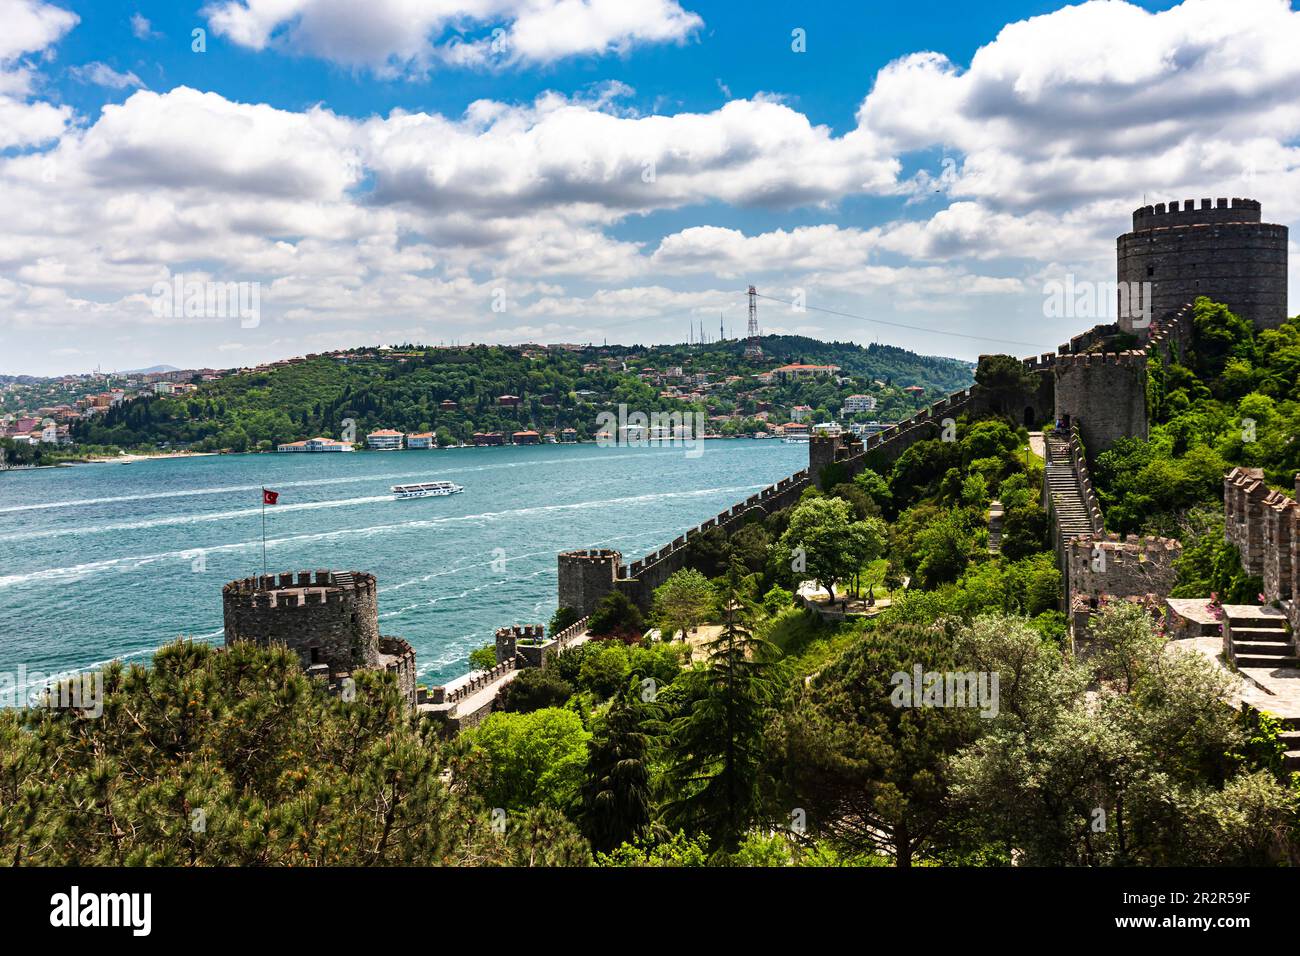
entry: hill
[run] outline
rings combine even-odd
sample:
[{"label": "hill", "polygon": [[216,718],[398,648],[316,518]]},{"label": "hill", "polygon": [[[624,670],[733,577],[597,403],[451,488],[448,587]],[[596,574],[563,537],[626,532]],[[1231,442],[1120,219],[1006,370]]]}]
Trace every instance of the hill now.
[{"label": "hill", "polygon": [[[818,419],[837,417],[847,394],[870,394],[879,404],[869,416],[887,421],[906,416],[929,400],[971,383],[970,363],[919,355],[889,346],[826,343],[792,335],[763,338],[763,359],[745,358],[740,341],[698,346],[550,346],[429,348],[407,345],[384,350],[365,349],[310,356],[232,374],[181,396],[136,399],[76,427],[77,442],[126,447],[167,443],[205,449],[257,450],[317,435],[339,436],[347,419],[355,422],[358,437],[375,428],[436,432],[440,443],[470,440],[475,432],[575,429],[583,439],[592,436],[599,412],[625,404],[630,411],[698,411],[712,418],[710,430],[725,434],[746,433],[790,420],[792,406],[808,405]],[[767,382],[757,377],[789,362],[839,366],[839,373],[792,382]]]}]

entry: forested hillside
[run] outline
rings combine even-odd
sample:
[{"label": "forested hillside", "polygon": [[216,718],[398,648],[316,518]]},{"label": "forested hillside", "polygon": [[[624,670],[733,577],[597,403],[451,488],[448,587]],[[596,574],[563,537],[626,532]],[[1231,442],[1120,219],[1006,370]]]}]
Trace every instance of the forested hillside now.
[{"label": "forested hillside", "polygon": [[1097,457],[1094,475],[1109,531],[1146,532],[1176,537],[1189,547],[1181,563],[1182,580],[1174,596],[1193,596],[1216,592],[1226,601],[1253,602],[1260,586],[1243,574],[1234,549],[1224,541],[1222,507],[1223,475],[1234,466],[1261,468],[1267,483],[1292,493],[1300,462],[1300,318],[1293,318],[1277,329],[1259,331],[1223,306],[1201,297],[1194,308],[1192,345],[1179,361],[1164,365],[1153,361],[1149,368],[1148,403],[1152,421],[1147,441],[1128,437]]},{"label": "forested hillside", "polygon": [[[745,359],[742,343],[646,348],[616,346],[584,349],[481,347],[435,350],[406,345],[390,351],[319,356],[262,371],[248,371],[203,384],[190,395],[131,401],[77,428],[77,442],[126,447],[167,443],[205,450],[266,450],[280,443],[320,435],[339,437],[346,419],[354,420],[359,437],[374,428],[437,432],[440,444],[469,440],[475,432],[556,431],[570,427],[590,438],[599,412],[623,403],[636,412],[689,410],[735,421],[714,426],[722,434],[763,425],[747,418],[762,409],[773,423],[788,421],[792,405],[808,405],[827,418],[837,414],[844,396],[858,392],[876,394],[884,421],[908,415],[926,401],[970,383],[970,365],[951,359],[924,357],[890,347],[824,343],[800,337],[774,336],[763,339],[764,360]],[[840,365],[843,381],[828,377],[783,384],[763,384],[753,376],[791,361]],[[502,395],[519,396],[519,406],[502,405]],[[926,389],[922,396],[902,391],[909,384]]]}]

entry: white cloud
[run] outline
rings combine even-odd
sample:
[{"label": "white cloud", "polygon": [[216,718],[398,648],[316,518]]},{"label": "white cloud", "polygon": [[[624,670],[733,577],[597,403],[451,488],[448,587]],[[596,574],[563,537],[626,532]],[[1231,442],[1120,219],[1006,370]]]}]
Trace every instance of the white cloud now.
[{"label": "white cloud", "polygon": [[[948,328],[1054,343],[1077,329],[1041,327],[1041,276],[1067,270],[1090,279],[1113,278],[1114,237],[1140,202],[1227,195],[1259,198],[1270,221],[1300,221],[1299,15],[1275,0],[1239,0],[1231,12],[1199,0],[1156,14],[1122,3],[1090,2],[1006,27],[963,68],[934,53],[916,53],[883,67],[860,105],[857,127],[833,131],[774,94],[739,99],[707,112],[638,113],[621,82],[596,83],[580,94],[545,93],[524,104],[481,99],[458,114],[403,112],[354,119],[321,107],[295,111],[186,88],[140,90],[88,120],[38,95],[53,46],[77,20],[47,3],[0,1],[0,11],[26,16],[23,39],[0,38],[0,146],[21,149],[0,159],[0,332],[76,326],[91,336],[157,323],[147,306],[151,284],[173,273],[262,282],[265,342],[296,343],[309,327],[333,343],[386,330],[429,329],[429,338],[680,339],[688,321],[743,325],[743,287],[751,281],[783,297],[796,286],[829,308],[905,322],[909,313],[938,315]],[[394,0],[367,4],[368,23],[344,16],[357,6],[286,0],[275,10],[262,3],[220,5],[236,43],[323,51],[326,36],[341,44],[338,61],[407,70],[447,53],[428,3],[405,48],[391,30],[405,8]],[[503,0],[483,0],[471,22],[527,35],[531,21]],[[953,174],[898,177],[917,149],[951,158]],[[750,228],[744,209],[799,210],[797,226]],[[902,334],[888,339],[930,351],[961,352],[961,343]],[[893,198],[897,214],[859,219],[861,196]],[[636,33],[621,12],[588,38]],[[196,323],[190,331],[217,343],[245,336]],[[493,288],[506,288],[511,308],[502,315],[490,309]],[[577,3],[563,16],[596,17],[602,5]],[[776,324],[798,328],[807,322],[763,306]],[[826,319],[826,328],[859,334],[863,324]],[[561,5],[541,0],[527,9],[562,16]]]},{"label": "white cloud", "polygon": [[240,46],[260,50],[274,46],[321,58],[351,68],[368,68],[385,75],[425,71],[436,63],[469,66],[522,62],[547,63],[578,55],[600,55],[623,52],[639,44],[683,41],[703,25],[701,19],[672,0],[452,0],[433,4],[422,0],[371,0],[363,5],[351,0],[216,0],[202,9],[214,31]]},{"label": "white cloud", "polygon": [[853,193],[893,191],[899,165],[870,133],[858,129],[840,137],[787,106],[766,100],[733,100],[714,112],[628,117],[548,93],[528,108],[489,102],[473,103],[461,121],[423,114],[398,115],[366,124],[377,182],[376,200],[428,209],[453,208],[504,214],[542,206],[567,210],[580,218],[592,220],[704,202],[781,208],[834,201]]},{"label": "white cloud", "polygon": [[859,112],[859,121],[903,151],[942,146],[964,153],[959,177],[948,193],[1015,210],[1057,208],[1124,196],[1128,206],[1145,191],[1193,195],[1213,184],[1239,182],[1247,158],[1238,147],[1266,135],[1276,144],[1300,136],[1300,56],[1300,17],[1285,0],[1192,0],[1155,14],[1127,3],[1092,1],[1005,26],[995,40],[979,49],[966,70],[934,51],[908,55],[883,68]]},{"label": "white cloud", "polygon": [[130,19],[130,22],[133,35],[138,39],[147,40],[160,37],[161,33],[153,30],[151,22],[139,12],[134,12]]},{"label": "white cloud", "polygon": [[76,14],[39,0],[0,0],[0,81],[0,149],[34,146],[57,138],[73,118],[71,108],[43,102],[25,102],[32,92],[33,76],[31,68],[19,59],[25,55],[44,52],[75,26],[79,19]]},{"label": "white cloud", "polygon": [[76,14],[40,0],[0,0],[0,21],[5,27],[0,31],[0,63],[7,63],[24,54],[43,51],[65,35],[80,20]]},{"label": "white cloud", "polygon": [[119,72],[106,64],[98,61],[71,68],[70,74],[79,81],[113,89],[144,88],[145,84],[132,71]]}]

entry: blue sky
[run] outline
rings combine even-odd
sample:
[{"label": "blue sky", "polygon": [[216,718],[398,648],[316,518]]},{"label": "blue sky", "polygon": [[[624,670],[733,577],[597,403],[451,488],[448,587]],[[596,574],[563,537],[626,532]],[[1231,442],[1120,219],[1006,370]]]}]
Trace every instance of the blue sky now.
[{"label": "blue sky", "polygon": [[[232,366],[341,346],[412,341],[682,341],[690,324],[744,326],[744,286],[815,307],[807,312],[764,301],[763,327],[971,358],[984,351],[1041,352],[1106,316],[1044,317],[1043,284],[1071,275],[1084,282],[1113,280],[1114,239],[1142,200],[1246,194],[1263,200],[1266,218],[1290,225],[1300,212],[1299,14],[1284,0],[1188,0],[1184,3],[825,4],[697,3],[686,0],[466,0],[436,5],[457,14],[439,18],[418,0],[229,0],[133,3],[0,0],[0,21],[14,25],[0,43],[0,373],[42,373],[151,365]],[[179,277],[202,286],[257,284],[256,319],[210,308],[188,315],[159,314],[158,301]]]}]

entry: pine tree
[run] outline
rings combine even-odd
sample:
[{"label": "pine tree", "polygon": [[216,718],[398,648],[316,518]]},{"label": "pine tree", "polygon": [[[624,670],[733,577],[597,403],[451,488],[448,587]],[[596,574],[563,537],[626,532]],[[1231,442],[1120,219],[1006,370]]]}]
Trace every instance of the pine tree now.
[{"label": "pine tree", "polygon": [[615,698],[589,745],[587,780],[583,787],[583,829],[597,852],[609,852],[626,842],[632,842],[645,833],[652,820],[651,778],[649,760],[659,710],[654,703],[641,700],[640,682],[633,678],[627,690]]},{"label": "pine tree", "polygon": [[688,700],[685,713],[672,722],[670,736],[671,760],[665,779],[672,797],[663,810],[669,827],[707,833],[720,851],[735,852],[745,832],[761,811],[759,783],[765,728],[778,697],[778,667],[770,644],[754,636],[745,623],[749,612],[742,601],[740,583],[744,568],[734,552],[729,561],[724,631],[707,645],[708,666],[687,676]]}]

